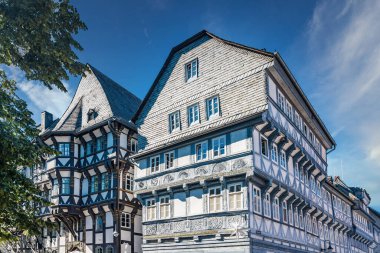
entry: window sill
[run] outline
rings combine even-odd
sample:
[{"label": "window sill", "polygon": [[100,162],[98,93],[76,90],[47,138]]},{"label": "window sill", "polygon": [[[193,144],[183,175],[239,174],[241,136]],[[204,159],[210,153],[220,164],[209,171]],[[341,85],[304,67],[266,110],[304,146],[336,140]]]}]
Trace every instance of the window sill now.
[{"label": "window sill", "polygon": [[197,76],[193,76],[195,77],[192,77],[186,80],[186,83],[190,83],[194,81],[199,77]]}]

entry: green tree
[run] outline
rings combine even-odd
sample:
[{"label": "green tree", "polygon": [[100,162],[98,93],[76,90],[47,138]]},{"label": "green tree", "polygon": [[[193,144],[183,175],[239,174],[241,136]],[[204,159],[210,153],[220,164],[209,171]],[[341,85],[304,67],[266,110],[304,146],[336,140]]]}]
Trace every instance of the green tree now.
[{"label": "green tree", "polygon": [[[64,92],[67,91],[61,80],[67,80],[70,74],[75,76],[83,74],[87,67],[79,61],[75,51],[82,50],[81,46],[72,36],[87,28],[81,20],[78,11],[66,0],[0,0],[0,66],[11,66],[17,68],[23,72],[28,80],[36,80],[49,88],[56,87]],[[23,167],[31,167],[41,162],[44,155],[55,152],[38,140],[39,131],[25,102],[16,95],[17,84],[7,76],[7,72],[2,68],[0,72],[0,242],[16,240],[19,235],[37,235],[46,224],[41,220],[36,218],[36,205],[47,204],[39,195],[40,191],[35,187],[32,181],[21,174],[19,169]]]}]

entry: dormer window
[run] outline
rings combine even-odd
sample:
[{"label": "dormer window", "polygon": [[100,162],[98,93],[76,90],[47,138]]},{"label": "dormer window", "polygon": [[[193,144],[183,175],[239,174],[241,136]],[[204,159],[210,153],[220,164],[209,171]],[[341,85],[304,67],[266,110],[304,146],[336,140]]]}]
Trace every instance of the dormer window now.
[{"label": "dormer window", "polygon": [[98,115],[98,114],[94,109],[90,109],[87,114],[88,118],[87,121],[94,120]]},{"label": "dormer window", "polygon": [[196,78],[197,78],[198,74],[198,59],[195,59],[190,62],[186,64],[185,68],[186,74],[186,80],[187,82],[192,80]]}]

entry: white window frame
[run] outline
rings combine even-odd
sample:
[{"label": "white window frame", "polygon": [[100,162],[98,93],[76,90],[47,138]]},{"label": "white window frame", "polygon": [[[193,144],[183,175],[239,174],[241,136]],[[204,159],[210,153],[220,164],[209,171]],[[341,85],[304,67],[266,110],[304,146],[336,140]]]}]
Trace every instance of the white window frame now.
[{"label": "white window frame", "polygon": [[[167,219],[171,217],[170,202],[170,196],[168,195],[164,195],[166,196],[160,196],[159,201],[159,215],[160,219]],[[164,211],[166,212],[167,210],[167,215],[162,215],[162,209],[166,210]],[[162,201],[165,200],[165,202]],[[166,202],[167,199],[167,204]]]},{"label": "white window frame", "polygon": [[[279,162],[280,160],[280,167],[285,168],[283,169],[287,169],[287,163],[286,154],[284,150],[281,150],[280,153]],[[284,165],[283,163],[284,161]]]},{"label": "white window frame", "polygon": [[[156,173],[160,171],[160,157],[158,154],[157,156],[151,157],[150,160],[150,174],[152,174]],[[157,166],[157,162],[158,160],[158,164]],[[154,164],[154,166],[151,165]]]},{"label": "white window frame", "polygon": [[[226,137],[227,136],[223,135],[212,139],[212,152],[213,158],[218,158],[226,155],[226,147],[227,149],[226,141]],[[217,149],[215,149],[216,145],[215,146],[215,142],[217,142]],[[221,143],[225,144],[222,147]]]},{"label": "white window frame", "polygon": [[[62,187],[61,187],[62,189],[61,194],[71,194],[71,190],[70,186],[71,182],[71,178],[69,177],[62,177]],[[65,180],[65,184],[64,182]]]},{"label": "white window frame", "polygon": [[180,111],[178,110],[170,114],[169,115],[169,132],[172,133],[180,130],[181,126],[181,124]]},{"label": "white window frame", "polygon": [[[269,144],[268,139],[261,135],[260,138],[260,151],[261,155],[267,158],[269,158]],[[265,143],[265,151],[267,152],[264,152],[263,145],[263,140]]]},{"label": "white window frame", "polygon": [[[122,211],[120,219],[120,224],[122,228],[131,228],[131,215],[129,213],[123,212]],[[124,225],[122,224],[124,223]],[[123,221],[124,219],[124,222]]]},{"label": "white window frame", "polygon": [[282,93],[278,90],[278,94],[277,98],[278,102],[277,100],[279,106],[281,109],[281,110],[285,112],[285,98]]},{"label": "white window frame", "polygon": [[295,162],[295,178],[299,179],[299,166],[298,162]]},{"label": "white window frame", "polygon": [[270,194],[268,193],[266,193],[264,199],[263,211],[264,215],[265,216],[270,218],[271,216],[271,201]]},{"label": "white window frame", "polygon": [[261,189],[255,186],[253,186],[253,210],[255,213],[262,214],[262,206],[261,193]]},{"label": "white window frame", "polygon": [[287,203],[284,199],[284,201],[282,201],[281,205],[282,215],[283,221],[284,223],[288,223],[289,219],[288,209],[287,207]]},{"label": "white window frame", "polygon": [[138,142],[136,139],[132,138],[131,137],[130,144],[130,148],[132,152],[137,152]]},{"label": "white window frame", "polygon": [[[198,58],[196,58],[185,64],[185,76],[186,82],[189,82],[196,79],[198,76]],[[195,73],[192,72],[194,71],[193,69],[195,65]]]},{"label": "white window frame", "polygon": [[[146,220],[148,221],[152,220],[156,220],[157,218],[157,206],[156,199],[154,198],[150,198],[145,200],[146,206]],[[151,217],[152,216],[154,217]]]},{"label": "white window frame", "polygon": [[133,191],[133,189],[134,175],[131,173],[127,173],[126,176],[126,182],[125,186],[126,190],[131,191]]},{"label": "white window frame", "polygon": [[[232,210],[231,211],[235,210],[239,210],[243,209],[243,187],[242,183],[231,183],[233,184],[228,184],[227,188],[228,190],[228,210]],[[231,207],[231,200],[233,201],[234,205],[235,206]],[[230,191],[231,189],[231,187],[235,188],[233,192]],[[240,186],[240,191],[237,191],[237,187]],[[238,203],[240,203],[239,207],[238,204]]]},{"label": "white window frame", "polygon": [[[204,161],[208,159],[208,143],[207,141],[203,141],[203,142],[196,143],[195,146],[195,161],[197,162]],[[197,148],[197,147],[198,146],[200,146],[201,154],[200,160],[198,157]],[[205,146],[206,151],[204,154],[203,152]],[[205,154],[205,157],[202,156]]]},{"label": "white window frame", "polygon": [[[220,103],[219,96],[213,96],[213,97],[206,99],[206,109],[207,119],[210,120],[214,118],[219,116],[220,114]],[[215,98],[217,103],[215,106],[215,102],[214,100]],[[210,100],[211,102],[211,109],[210,106]]]},{"label": "white window frame", "polygon": [[292,205],[289,205],[288,212],[288,221],[290,225],[293,225],[294,224],[293,217],[294,219],[293,209]]},{"label": "white window frame", "polygon": [[271,158],[274,163],[278,164],[278,148],[276,144],[272,143],[271,148]]},{"label": "white window frame", "polygon": [[[169,169],[173,169],[175,166],[175,156],[174,151],[169,151],[171,152],[168,152],[164,154],[165,166],[165,170]],[[168,162],[168,158],[170,159]],[[170,164],[171,163],[171,166],[169,166]],[[171,159],[171,162],[170,161]]]},{"label": "white window frame", "polygon": [[[216,186],[214,187],[210,187],[208,190],[208,212],[210,213],[214,213],[223,211],[223,194],[221,186]],[[214,210],[211,210],[210,208],[210,204],[211,202],[214,198],[216,199],[214,205]],[[219,201],[220,210],[217,210],[216,206],[218,201]],[[221,190],[220,191],[220,194],[216,194],[217,189]],[[215,194],[216,195],[211,195],[211,191],[214,190]]]},{"label": "white window frame", "polygon": [[[187,108],[188,120],[188,126],[191,126],[199,123],[200,121],[199,104],[197,103],[192,105]],[[191,122],[191,117],[194,120],[192,121]]]},{"label": "white window frame", "polygon": [[273,219],[279,221],[280,219],[280,206],[279,199],[278,197],[274,197],[272,205],[273,207]]}]

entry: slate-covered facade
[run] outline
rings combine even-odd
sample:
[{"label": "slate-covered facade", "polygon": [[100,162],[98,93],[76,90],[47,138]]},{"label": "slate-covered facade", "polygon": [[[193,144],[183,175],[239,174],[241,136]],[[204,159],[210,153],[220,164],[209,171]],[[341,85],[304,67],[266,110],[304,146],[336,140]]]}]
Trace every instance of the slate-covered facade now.
[{"label": "slate-covered facade", "polygon": [[52,202],[53,206],[40,208],[40,217],[56,222],[59,227],[54,230],[44,229],[40,237],[33,240],[29,239],[22,241],[19,251],[30,252],[34,251],[63,253],[70,252],[87,252],[102,253],[125,252],[141,252],[141,206],[133,194],[133,165],[130,161],[130,156],[137,151],[137,129],[130,121],[140,103],[140,99],[90,65],[88,65],[89,71],[81,79],[75,94],[70,104],[61,118],[53,121],[53,115],[44,111],[41,116],[40,137],[43,142],[58,151],[58,155],[46,158],[45,162],[36,168],[25,168],[24,173],[33,180],[43,192],[43,197]]},{"label": "slate-covered facade", "polygon": [[372,252],[376,245],[371,225],[373,221],[368,214],[369,196],[362,190],[342,186],[341,179],[330,179],[327,174],[327,154],[335,149],[336,143],[279,54],[256,49],[222,39],[206,31],[202,31],[172,49],[165,63],[133,119],[139,131],[139,152],[133,156],[135,163],[135,194],[143,205],[143,252],[332,252]]}]

